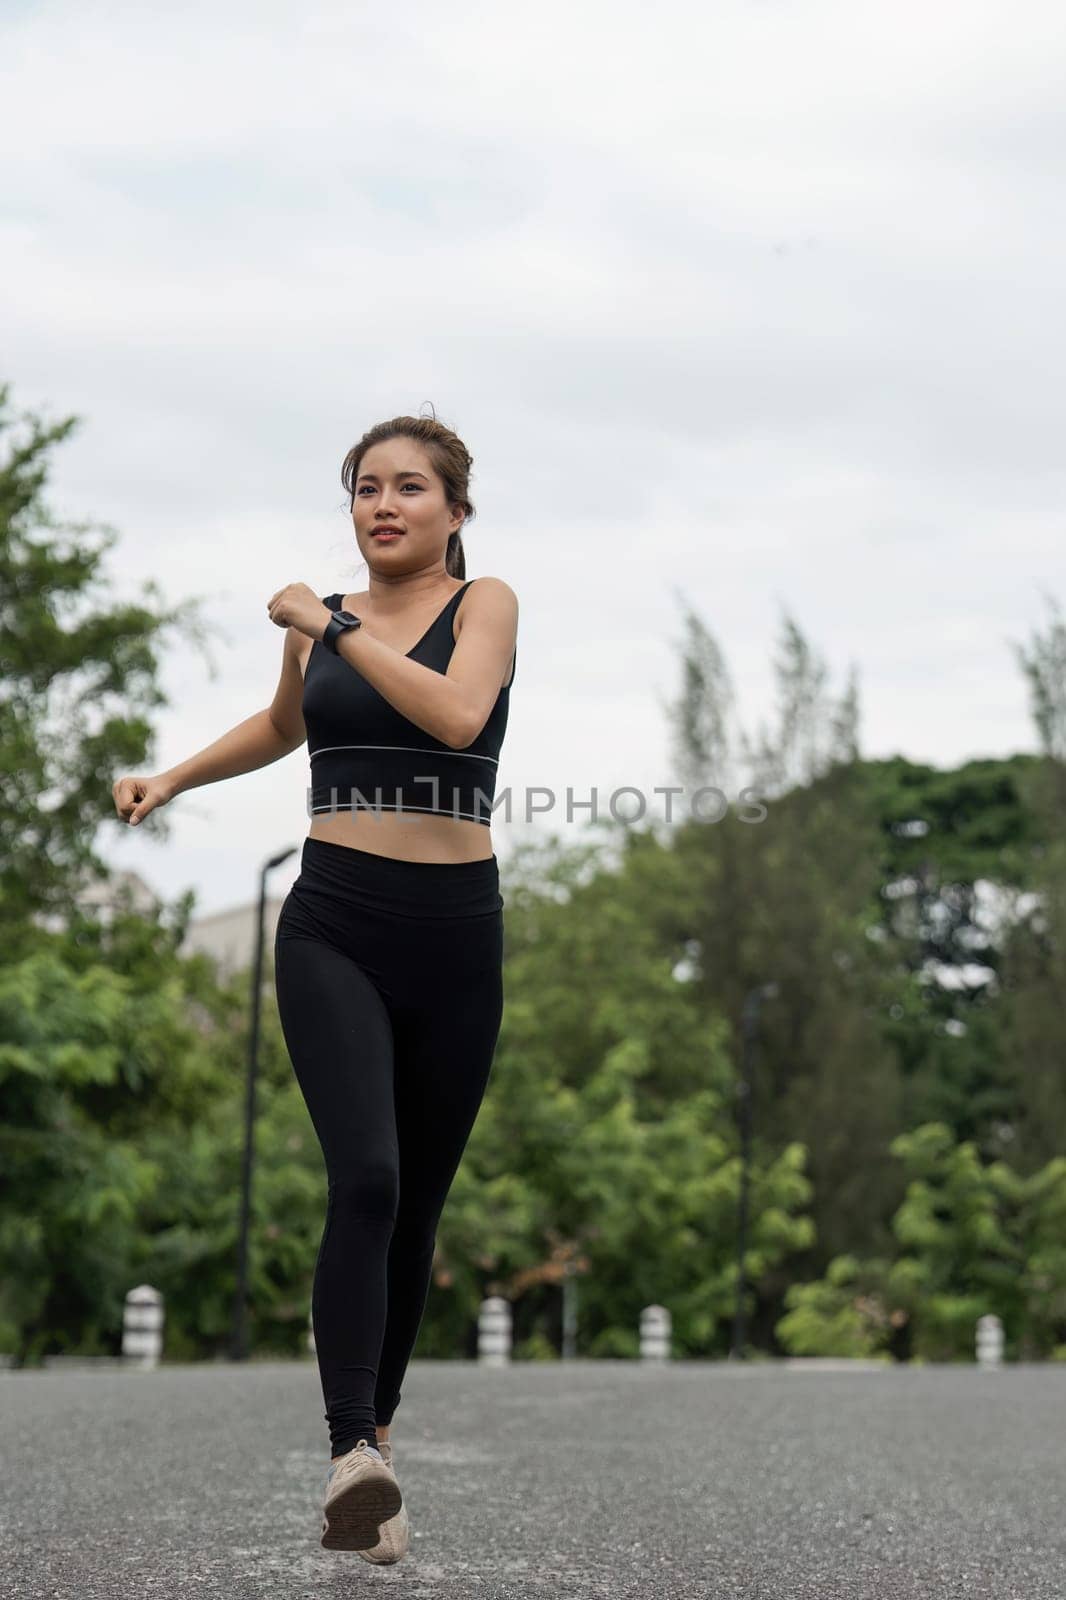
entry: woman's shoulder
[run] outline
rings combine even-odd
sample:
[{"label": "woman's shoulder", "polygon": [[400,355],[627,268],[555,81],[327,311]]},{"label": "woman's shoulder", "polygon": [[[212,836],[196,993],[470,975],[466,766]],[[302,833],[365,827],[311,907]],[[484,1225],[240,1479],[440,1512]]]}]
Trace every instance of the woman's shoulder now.
[{"label": "woman's shoulder", "polygon": [[513,603],[517,612],[518,598],[513,588],[504,579],[491,575],[481,575],[467,582],[467,588],[470,594],[479,593],[487,597],[491,597],[494,604],[498,604],[502,601]]},{"label": "woman's shoulder", "polygon": [[458,624],[461,629],[465,620],[471,617],[478,617],[494,623],[502,620],[503,625],[517,632],[519,609],[517,596],[511,586],[504,580],[492,575],[483,575],[468,581],[457,611]]}]

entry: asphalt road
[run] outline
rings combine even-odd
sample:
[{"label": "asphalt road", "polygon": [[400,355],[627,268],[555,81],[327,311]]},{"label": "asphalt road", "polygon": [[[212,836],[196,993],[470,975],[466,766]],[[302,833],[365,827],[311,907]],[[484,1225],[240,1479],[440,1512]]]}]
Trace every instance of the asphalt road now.
[{"label": "asphalt road", "polygon": [[660,1370],[633,1362],[517,1363],[504,1371],[451,1362],[412,1362],[394,1422],[397,1469],[413,1527],[410,1553],[394,1567],[373,1567],[356,1554],[324,1551],[317,1542],[328,1447],[316,1367],[307,1362],[163,1367],[155,1371],[0,1372],[0,1590],[5,1600],[142,1600],[151,1596],[219,1596],[229,1600],[326,1600],[378,1590],[419,1597],[661,1597],[665,1600],[909,1600],[913,1597],[1060,1600],[1066,1595],[1066,1367],[890,1369],[880,1373],[797,1371],[774,1365],[674,1363]]}]

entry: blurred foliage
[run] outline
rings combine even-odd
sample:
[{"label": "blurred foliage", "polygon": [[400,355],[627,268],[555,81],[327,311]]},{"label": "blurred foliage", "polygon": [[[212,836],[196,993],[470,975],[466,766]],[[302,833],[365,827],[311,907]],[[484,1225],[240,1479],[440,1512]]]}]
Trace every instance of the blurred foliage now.
[{"label": "blurred foliage", "polygon": [[[1030,680],[1040,754],[967,763],[953,771],[859,757],[856,677],[834,701],[824,669],[790,618],[780,631],[777,728],[739,735],[723,652],[689,612],[671,721],[678,783],[723,796],[721,809],[656,823],[594,822],[575,844],[551,838],[517,847],[505,866],[505,1013],[488,1091],[442,1217],[418,1355],[474,1355],[479,1305],[488,1293],[511,1301],[516,1358],[554,1360],[560,1350],[563,1283],[576,1299],[578,1355],[634,1358],[644,1306],[668,1307],[676,1356],[725,1356],[734,1334],[741,1157],[737,1112],[747,1080],[752,1111],[744,1310],[752,1360],[785,1353],[939,1361],[973,1359],[976,1318],[992,1311],[1004,1320],[1007,1358],[1066,1359],[1066,1082],[1063,1045],[1066,855],[1062,839],[1066,633],[1059,618],[1019,659]],[[187,615],[109,599],[101,549],[83,526],[59,530],[42,502],[48,452],[71,431],[25,418],[0,465],[0,712],[4,733],[0,885],[0,1348],[29,1364],[52,1352],[117,1353],[126,1292],[144,1282],[165,1294],[167,1357],[207,1358],[228,1352],[234,1286],[248,1043],[249,974],[224,978],[207,957],[182,953],[195,897],[134,909],[116,877],[109,905],[91,909],[73,887],[110,876],[94,842],[115,820],[110,783],[149,753],[163,630]],[[256,1353],[306,1353],[311,1280],[326,1208],[324,1163],[284,1048],[268,976],[263,993],[249,1291],[251,1344]],[[770,983],[747,1056],[743,1022],[750,995]],[[0,389],[0,439],[17,432]]]}]

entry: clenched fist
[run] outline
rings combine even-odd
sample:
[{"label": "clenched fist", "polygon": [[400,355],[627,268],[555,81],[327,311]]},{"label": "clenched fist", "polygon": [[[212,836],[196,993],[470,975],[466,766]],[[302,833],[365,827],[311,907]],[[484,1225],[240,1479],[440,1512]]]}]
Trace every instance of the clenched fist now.
[{"label": "clenched fist", "polygon": [[124,776],[113,783],[113,795],[118,815],[126,819],[130,825],[136,825],[150,812],[158,806],[165,804],[173,797],[173,790],[160,777]]},{"label": "clenched fist", "polygon": [[267,603],[270,620],[280,627],[291,627],[315,640],[321,640],[332,613],[317,595],[305,583],[296,582],[287,585],[275,593]]}]

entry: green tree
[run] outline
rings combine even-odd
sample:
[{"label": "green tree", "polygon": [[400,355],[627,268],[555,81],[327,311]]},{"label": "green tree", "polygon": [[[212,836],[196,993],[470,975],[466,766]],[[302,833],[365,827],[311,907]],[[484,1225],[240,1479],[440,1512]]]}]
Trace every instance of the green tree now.
[{"label": "green tree", "polygon": [[972,1142],[958,1142],[944,1124],[928,1124],[896,1139],[892,1151],[905,1168],[906,1195],[892,1223],[899,1250],[894,1260],[837,1257],[821,1281],[793,1284],[786,1296],[787,1313],[776,1326],[777,1337],[790,1353],[813,1355],[871,1355],[887,1351],[904,1327],[906,1353],[917,1360],[973,1361],[978,1318],[996,1314],[1003,1324],[1006,1359],[1033,1360],[1066,1353],[1066,1159],[1056,1158],[1043,1170],[1024,1179],[1002,1161],[983,1162]]},{"label": "green tree", "polygon": [[180,963],[148,984],[100,963],[76,971],[64,958],[65,937],[53,936],[21,960],[0,966],[0,1079],[4,1112],[0,1133],[0,1163],[5,1179],[0,1196],[0,1324],[6,1345],[23,1362],[49,1352],[74,1348],[90,1352],[114,1347],[126,1292],[136,1283],[146,1208],[164,1174],[142,1137],[148,1119],[162,1137],[181,1144],[186,1118],[199,1113],[217,1090],[217,1072],[192,1022]]},{"label": "green tree", "polygon": [[[73,416],[50,426],[33,414],[14,415],[9,384],[0,387],[0,776],[0,960],[12,960],[33,947],[41,923],[34,913],[66,912],[76,886],[109,873],[94,847],[102,825],[118,822],[110,795],[115,773],[140,767],[151,749],[150,711],[168,702],[159,684],[158,649],[167,629],[178,628],[200,644],[206,641],[192,599],[173,609],[152,606],[160,591],[152,581],[145,585],[147,600],[114,601],[108,593],[105,559],[118,534],[87,522],[58,523],[44,500],[51,453],[78,425]],[[153,813],[148,830],[165,837],[167,824]]]},{"label": "green tree", "polygon": [[[858,710],[854,676],[836,702],[827,692],[825,668],[787,617],[777,659],[778,715],[775,731],[733,740],[744,752],[752,782],[748,793],[733,773],[729,809],[718,821],[687,819],[675,830],[671,893],[657,899],[660,935],[691,949],[698,971],[696,989],[705,1010],[727,1022],[729,1057],[739,1067],[745,996],[771,981],[778,995],[763,1008],[753,1083],[754,1126],[768,1153],[799,1143],[808,1153],[816,1243],[806,1265],[823,1268],[835,1255],[870,1247],[890,1249],[889,1218],[899,1202],[898,1176],[888,1156],[889,1141],[905,1127],[899,1066],[882,1033],[882,1019],[907,984],[893,951],[876,938],[881,844],[878,821],[856,754]],[[700,765],[714,741],[686,749],[685,730],[704,722],[719,728],[726,714],[690,706],[674,717],[679,740],[674,762],[690,783],[719,784],[720,769]],[[698,656],[711,662],[704,671],[683,666],[682,703],[710,685],[720,695],[726,677],[718,651],[701,625],[692,629]],[[793,1268],[784,1264],[763,1286],[769,1300],[763,1329],[768,1335]],[[763,814],[746,802],[753,789]]]},{"label": "green tree", "polygon": [[[725,1353],[737,1293],[735,1251],[739,1164],[733,1104],[735,1085],[721,1021],[708,1016],[679,969],[683,950],[663,942],[649,893],[672,898],[678,865],[669,852],[647,837],[629,840],[622,870],[607,869],[593,844],[566,851],[555,844],[521,853],[508,880],[506,1010],[490,1088],[441,1224],[442,1268],[466,1296],[467,1317],[485,1292],[503,1293],[518,1302],[531,1285],[558,1286],[567,1268],[579,1272],[581,1354],[635,1353],[640,1311],[654,1301],[670,1306],[679,1354]],[[755,1279],[813,1241],[803,1151],[794,1145],[770,1159],[757,1155],[754,1168],[749,1279]]]},{"label": "green tree", "polygon": [[1063,1025],[1063,998],[1066,994],[1066,841],[1062,825],[1066,810],[1066,627],[1059,607],[1053,606],[1054,618],[1045,632],[1034,634],[1027,652],[1022,646],[1017,651],[1029,681],[1032,714],[1041,744],[1041,761],[1026,770],[1023,796],[1033,823],[1029,853],[1030,870],[1012,901],[1003,950],[1000,1028],[1004,1055],[1009,1063],[1015,1091],[1015,1114],[1011,1120],[1010,1159],[1018,1171],[1031,1174],[1066,1151],[1066,1032]]}]

